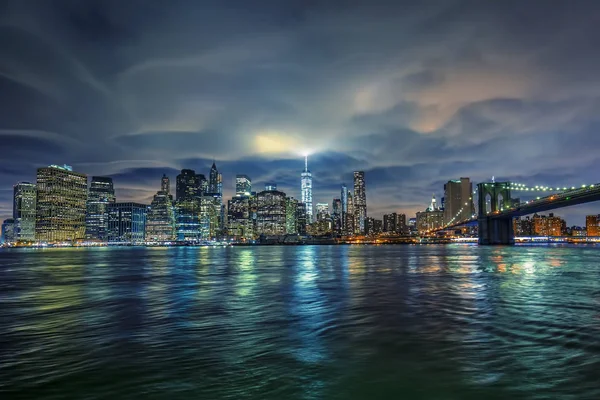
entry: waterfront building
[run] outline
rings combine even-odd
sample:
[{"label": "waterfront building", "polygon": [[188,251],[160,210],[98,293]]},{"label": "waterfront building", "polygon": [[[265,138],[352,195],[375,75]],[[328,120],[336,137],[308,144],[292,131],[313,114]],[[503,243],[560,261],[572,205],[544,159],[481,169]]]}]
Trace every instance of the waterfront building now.
[{"label": "waterfront building", "polygon": [[0,243],[13,243],[17,241],[15,229],[16,224],[14,218],[10,218],[4,220],[1,226],[0,237]]},{"label": "waterfront building", "polygon": [[533,223],[533,235],[538,236],[562,236],[566,228],[566,223],[563,219],[551,213],[550,212],[548,216],[535,214],[532,219]]},{"label": "waterfront building", "polygon": [[453,222],[470,219],[475,214],[474,205],[472,198],[473,187],[469,177],[462,177],[458,180],[452,180],[447,182],[444,186],[444,202],[443,206],[444,212],[444,224],[448,224],[452,221]]},{"label": "waterfront building", "polygon": [[354,214],[355,234],[365,234],[365,220],[367,216],[367,202],[366,197],[365,176],[364,171],[354,171],[354,194],[353,198],[354,202]]},{"label": "waterfront building", "polygon": [[243,175],[239,174],[237,175],[236,176],[235,187],[236,192],[235,190],[236,195],[245,196],[250,196],[252,191],[252,187],[251,180],[247,175]]},{"label": "waterfront building", "polygon": [[298,200],[293,198],[294,197],[290,197],[286,199],[286,234],[298,234],[297,217]]},{"label": "waterfront building", "polygon": [[307,235],[307,227],[308,223],[306,209],[306,205],[299,201],[296,205],[296,229],[298,234],[303,235]]},{"label": "waterfront building", "polygon": [[176,239],[176,228],[175,213],[172,196],[170,193],[170,179],[164,174],[161,183],[161,190],[156,193],[149,207],[146,219],[146,229],[145,240],[151,242],[159,242],[172,241]]},{"label": "waterfront building", "polygon": [[341,215],[342,217],[342,206],[341,199],[337,198],[334,198],[332,204],[332,228],[333,232],[337,234],[341,234],[342,224]]},{"label": "waterfront building", "polygon": [[221,235],[224,228],[222,200],[221,196],[217,193],[208,193],[201,197],[200,208],[200,237],[204,240],[214,239]]},{"label": "waterfront building", "polygon": [[108,207],[116,201],[112,178],[108,177],[93,176],[89,187],[88,196],[86,207],[86,239],[101,241],[103,242],[108,240]]},{"label": "waterfront building", "polygon": [[20,182],[13,186],[13,213],[15,237],[15,241],[35,241],[36,209],[37,189],[36,185],[28,182]]},{"label": "waterfront building", "polygon": [[37,188],[35,237],[37,241],[48,242],[59,242],[80,240],[85,238],[86,224],[86,206],[88,194],[87,178],[85,174],[74,172],[70,166],[51,165],[37,170]]},{"label": "waterfront building", "polygon": [[406,220],[406,215],[401,213],[402,214],[398,214],[397,225],[397,233],[403,235],[407,235],[408,231]]},{"label": "waterfront building", "polygon": [[586,217],[586,228],[587,236],[593,237],[597,237],[600,236],[600,216],[598,215],[589,215],[587,216]]},{"label": "waterfront building", "polygon": [[231,238],[250,240],[254,237],[253,222],[251,216],[251,200],[250,196],[242,195],[237,195],[228,201],[227,214],[227,233]]},{"label": "waterfront building", "polygon": [[522,217],[513,219],[513,231],[516,236],[530,236],[534,235],[534,230],[533,223],[532,219],[528,216]]},{"label": "waterfront building", "polygon": [[378,219],[374,219],[373,222],[373,233],[374,235],[378,235],[382,233],[383,229],[383,225],[382,220]]},{"label": "waterfront building", "polygon": [[257,194],[257,208],[256,231],[256,235],[284,235],[286,232],[286,193],[276,190],[265,190]]},{"label": "waterfront building", "polygon": [[398,214],[396,213],[393,213],[389,214],[385,214],[383,217],[383,232],[386,233],[391,233],[395,234],[398,233]]},{"label": "waterfront building", "polygon": [[416,220],[417,228],[419,234],[423,234],[435,229],[441,228],[444,224],[444,211],[437,207],[435,196],[433,194],[432,199],[430,206],[426,210],[422,212],[418,212]]},{"label": "waterfront building", "polygon": [[347,201],[346,224],[346,228],[345,235],[350,236],[354,234],[355,230],[354,210],[353,197],[351,193],[347,193]]},{"label": "waterfront building", "polygon": [[118,243],[136,245],[140,245],[145,242],[146,218],[148,206],[143,204],[131,202],[123,202],[119,203],[113,203],[108,205],[108,243]]},{"label": "waterfront building", "polygon": [[341,229],[342,235],[346,235],[347,233],[347,224],[348,202],[348,190],[345,184],[342,184],[341,189],[341,197],[340,195],[341,203]]},{"label": "waterfront building", "polygon": [[304,170],[301,174],[301,202],[306,205],[306,213],[307,223],[309,224],[313,222],[313,214],[312,191],[312,174],[308,169],[307,156],[305,156],[305,166]]}]

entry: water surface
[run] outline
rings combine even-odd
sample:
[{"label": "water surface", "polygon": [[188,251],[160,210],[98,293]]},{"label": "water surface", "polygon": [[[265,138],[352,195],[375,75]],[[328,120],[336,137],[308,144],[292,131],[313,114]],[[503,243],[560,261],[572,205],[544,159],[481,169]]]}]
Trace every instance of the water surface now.
[{"label": "water surface", "polygon": [[0,394],[2,398],[53,399],[392,399],[600,399],[600,246],[481,247],[465,245],[407,246],[339,246],[196,248],[102,248],[92,249],[0,250]]}]

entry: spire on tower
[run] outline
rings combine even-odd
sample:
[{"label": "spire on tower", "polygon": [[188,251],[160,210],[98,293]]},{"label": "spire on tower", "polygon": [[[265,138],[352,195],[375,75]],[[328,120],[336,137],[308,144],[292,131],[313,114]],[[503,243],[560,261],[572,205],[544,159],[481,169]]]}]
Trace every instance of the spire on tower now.
[{"label": "spire on tower", "polygon": [[308,170],[308,163],[307,158],[308,160],[308,155],[305,155],[305,172],[309,171]]}]

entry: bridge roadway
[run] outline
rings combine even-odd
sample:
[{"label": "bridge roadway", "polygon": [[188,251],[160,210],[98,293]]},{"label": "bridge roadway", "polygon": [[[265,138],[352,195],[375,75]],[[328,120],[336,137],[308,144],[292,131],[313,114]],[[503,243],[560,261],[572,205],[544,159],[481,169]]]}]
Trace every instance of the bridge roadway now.
[{"label": "bridge roadway", "polygon": [[[523,202],[513,207],[503,211],[497,211],[493,213],[488,213],[487,217],[494,219],[500,219],[513,218],[531,214],[543,212],[565,207],[572,206],[595,201],[600,201],[600,184],[596,184],[576,189],[571,189],[544,197],[539,199]],[[434,232],[459,227],[469,223],[478,221],[478,217],[466,220],[460,221],[444,227],[435,230]]]}]

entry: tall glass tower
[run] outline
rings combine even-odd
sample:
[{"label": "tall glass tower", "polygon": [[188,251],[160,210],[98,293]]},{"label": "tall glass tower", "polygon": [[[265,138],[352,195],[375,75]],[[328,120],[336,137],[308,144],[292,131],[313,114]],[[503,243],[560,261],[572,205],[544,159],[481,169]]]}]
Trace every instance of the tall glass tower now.
[{"label": "tall glass tower", "polygon": [[307,156],[305,156],[305,168],[301,175],[301,202],[305,204],[306,208],[306,218],[308,224],[312,223],[313,219],[312,200],[312,173],[308,170],[307,161]]},{"label": "tall glass tower", "polygon": [[365,176],[364,171],[354,171],[354,203],[355,233],[364,235],[366,233],[365,226],[365,221],[367,217],[366,189],[365,186]]}]

